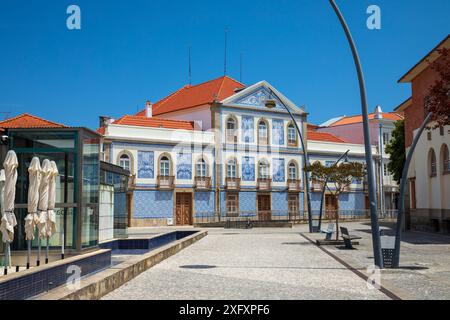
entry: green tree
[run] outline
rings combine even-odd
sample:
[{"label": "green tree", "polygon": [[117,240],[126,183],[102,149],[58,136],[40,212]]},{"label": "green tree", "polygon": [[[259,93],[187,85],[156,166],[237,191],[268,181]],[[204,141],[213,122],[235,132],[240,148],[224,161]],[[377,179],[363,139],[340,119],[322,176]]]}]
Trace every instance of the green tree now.
[{"label": "green tree", "polygon": [[395,123],[395,128],[392,133],[392,138],[385,148],[386,152],[390,157],[390,161],[388,164],[388,170],[392,173],[395,180],[399,185],[402,177],[402,174],[406,159],[405,142],[405,127],[404,120],[400,120]]},{"label": "green tree", "polygon": [[310,174],[312,179],[323,184],[328,180],[328,183],[334,184],[334,188],[329,188],[330,192],[336,201],[337,205],[335,216],[336,226],[336,240],[339,240],[339,195],[344,192],[349,190],[354,179],[360,180],[365,177],[365,166],[362,164],[357,162],[343,163],[339,165],[329,167],[325,166],[320,162],[316,161],[305,169],[310,172]]}]

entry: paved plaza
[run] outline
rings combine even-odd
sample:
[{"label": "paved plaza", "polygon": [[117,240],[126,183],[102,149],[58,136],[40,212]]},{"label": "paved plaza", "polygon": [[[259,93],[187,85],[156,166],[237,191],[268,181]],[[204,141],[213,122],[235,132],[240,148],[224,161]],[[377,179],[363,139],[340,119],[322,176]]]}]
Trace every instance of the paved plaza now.
[{"label": "paved plaza", "polygon": [[291,229],[268,229],[236,230],[210,229],[208,236],[174,256],[164,261],[105,297],[105,299],[246,299],[389,299],[386,295],[377,290],[368,289],[366,282],[301,236],[300,232],[305,231],[304,226]]},{"label": "paved plaza", "polygon": [[[302,233],[312,240],[323,237],[319,234],[311,235],[307,233],[307,226],[303,225],[292,228],[239,230],[209,229],[209,235],[181,252],[157,265],[108,295],[103,299],[217,299],[221,300],[236,299],[391,299],[388,295],[378,290],[368,288],[366,281],[353,271],[369,276],[367,268],[372,262],[370,224],[362,222],[342,224],[349,228],[353,234],[361,236],[360,245],[354,250],[345,250],[337,246],[325,246],[326,253],[303,237]],[[383,270],[381,276],[381,286],[402,299],[450,299],[450,236],[419,233],[406,233],[402,245],[401,270]],[[154,228],[150,229],[131,229],[135,235],[162,232],[166,230]],[[346,262],[351,268],[340,263],[326,252],[331,253]],[[382,227],[389,231],[391,224],[381,223]]]}]

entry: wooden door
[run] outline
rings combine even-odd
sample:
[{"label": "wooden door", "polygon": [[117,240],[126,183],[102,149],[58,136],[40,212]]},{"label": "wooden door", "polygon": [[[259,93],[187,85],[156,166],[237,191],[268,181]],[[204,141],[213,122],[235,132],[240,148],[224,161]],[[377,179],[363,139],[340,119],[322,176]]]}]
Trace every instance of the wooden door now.
[{"label": "wooden door", "polygon": [[271,219],[271,206],[270,195],[258,195],[258,214],[259,220],[264,221],[270,221]]},{"label": "wooden door", "polygon": [[290,220],[294,220],[298,218],[299,214],[299,195],[297,194],[289,194],[288,201],[289,218]]},{"label": "wooden door", "polygon": [[191,225],[193,224],[192,211],[192,197],[191,193],[177,193],[176,196],[176,225]]},{"label": "wooden door", "polygon": [[335,196],[330,194],[326,194],[328,195],[325,195],[325,204],[326,216],[329,220],[330,219],[334,218],[337,210],[337,200]]}]

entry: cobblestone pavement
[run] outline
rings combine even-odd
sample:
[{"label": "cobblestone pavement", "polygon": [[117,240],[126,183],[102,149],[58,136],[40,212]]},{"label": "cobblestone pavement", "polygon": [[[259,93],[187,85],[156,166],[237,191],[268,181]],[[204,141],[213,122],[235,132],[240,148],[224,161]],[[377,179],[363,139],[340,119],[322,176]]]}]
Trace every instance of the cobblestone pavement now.
[{"label": "cobblestone pavement", "polygon": [[[106,299],[217,299],[221,300],[234,299],[386,299],[389,298],[378,290],[368,288],[366,282],[301,236],[300,232],[306,231],[305,225],[291,229],[263,229],[241,230],[208,229],[210,235],[150,269],[103,298]],[[145,234],[145,229],[134,229],[133,234]],[[148,232],[155,233],[161,230],[149,229]]]},{"label": "cobblestone pavement", "polygon": [[[382,270],[381,277],[381,285],[394,293],[402,299],[426,300],[427,299],[441,299],[450,300],[450,236],[435,234],[416,232],[406,232],[402,238],[400,269],[388,269]],[[362,237],[359,246],[355,246],[356,250],[342,250],[342,248],[334,246],[327,246],[326,249],[354,267],[365,271],[369,265],[373,264],[373,253],[370,229],[370,223],[343,223],[342,225],[348,227],[350,233]],[[394,223],[381,222],[381,228],[385,230],[387,235],[394,235],[393,227]],[[323,235],[315,235],[311,237],[316,239],[323,236]]]}]

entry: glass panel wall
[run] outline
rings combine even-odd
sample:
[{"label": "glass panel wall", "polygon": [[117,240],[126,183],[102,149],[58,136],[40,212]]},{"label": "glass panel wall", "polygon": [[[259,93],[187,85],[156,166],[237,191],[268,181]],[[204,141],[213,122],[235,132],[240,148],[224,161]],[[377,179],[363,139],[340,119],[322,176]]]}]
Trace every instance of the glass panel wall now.
[{"label": "glass panel wall", "polygon": [[81,244],[82,248],[94,246],[98,244],[99,208],[99,179],[100,169],[99,164],[100,138],[83,131],[82,158],[82,198],[81,219],[82,223],[81,228]]},{"label": "glass panel wall", "polygon": [[[50,240],[50,245],[52,249],[62,246],[62,233],[64,229],[66,236],[64,240],[66,249],[76,249],[76,218],[77,206],[76,202],[77,192],[76,184],[77,140],[77,132],[73,131],[67,132],[31,131],[14,131],[10,132],[10,148],[17,153],[19,165],[18,170],[18,179],[16,187],[16,218],[18,222],[16,237],[12,245],[12,250],[27,250],[24,227],[24,221],[25,217],[28,213],[26,208],[28,192],[29,182],[28,168],[33,157],[38,157],[41,163],[46,159],[56,162],[58,168],[59,174],[56,180],[56,211],[57,233]],[[37,247],[37,230],[36,237],[32,244],[33,248]]]}]

